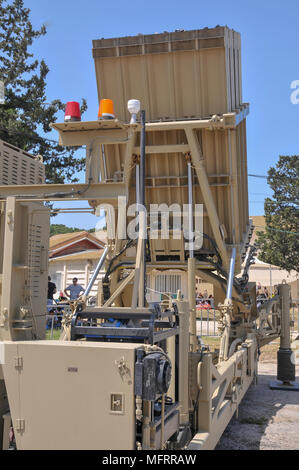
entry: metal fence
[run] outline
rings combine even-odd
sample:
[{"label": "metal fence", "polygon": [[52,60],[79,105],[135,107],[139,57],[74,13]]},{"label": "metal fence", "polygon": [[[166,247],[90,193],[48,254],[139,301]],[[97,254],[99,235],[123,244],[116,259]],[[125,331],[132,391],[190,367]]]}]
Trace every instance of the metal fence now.
[{"label": "metal fence", "polygon": [[63,317],[63,315],[60,315],[52,314],[46,316],[46,329],[49,330],[50,330],[50,338],[52,341],[54,333],[54,329],[59,330],[57,329],[61,330],[61,321]]},{"label": "metal fence", "polygon": [[217,320],[218,315],[220,311],[213,309],[209,309],[197,307],[196,312],[197,310],[197,334],[200,336],[215,336],[213,337],[219,336]]},{"label": "metal fence", "polygon": [[[197,305],[197,334],[200,336],[208,336],[215,337],[219,336],[218,325],[219,311],[212,308],[211,309],[201,308]],[[292,305],[290,311],[290,319],[293,325],[291,329],[292,333],[299,333],[299,299],[292,299]]]},{"label": "metal fence", "polygon": [[292,299],[291,317],[291,321],[292,321],[294,326],[291,329],[293,333],[299,333],[299,299]]}]

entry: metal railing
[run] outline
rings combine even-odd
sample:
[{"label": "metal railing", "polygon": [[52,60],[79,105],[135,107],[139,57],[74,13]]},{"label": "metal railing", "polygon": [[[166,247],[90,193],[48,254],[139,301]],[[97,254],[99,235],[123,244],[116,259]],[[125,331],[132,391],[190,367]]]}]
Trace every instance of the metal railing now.
[{"label": "metal railing", "polygon": [[215,336],[213,337],[219,336],[218,327],[218,321],[217,317],[218,311],[212,308],[211,309],[201,308],[198,305],[196,310],[197,326],[197,334],[200,336]]},{"label": "metal railing", "polygon": [[[59,329],[60,331],[61,329],[61,321],[63,317],[63,315],[52,314],[50,315],[46,315],[46,322],[47,330],[49,325],[50,327],[50,337],[51,341],[53,339],[54,329]],[[55,326],[59,326],[56,328],[55,327]]]},{"label": "metal railing", "polygon": [[299,299],[292,299],[291,316],[291,321],[292,321],[294,326],[290,330],[294,333],[299,333]]}]

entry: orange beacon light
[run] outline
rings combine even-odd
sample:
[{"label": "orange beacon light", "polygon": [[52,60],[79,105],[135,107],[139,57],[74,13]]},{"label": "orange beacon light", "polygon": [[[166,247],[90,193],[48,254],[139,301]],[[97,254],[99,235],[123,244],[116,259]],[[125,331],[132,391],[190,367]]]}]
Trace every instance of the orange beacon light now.
[{"label": "orange beacon light", "polygon": [[98,119],[114,119],[115,117],[114,112],[114,108],[113,101],[110,99],[101,99],[100,102],[98,115]]}]

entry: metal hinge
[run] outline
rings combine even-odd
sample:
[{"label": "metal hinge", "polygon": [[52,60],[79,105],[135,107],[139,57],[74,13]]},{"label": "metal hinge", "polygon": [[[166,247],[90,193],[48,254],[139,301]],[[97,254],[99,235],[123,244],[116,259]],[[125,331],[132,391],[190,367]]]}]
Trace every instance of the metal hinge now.
[{"label": "metal hinge", "polygon": [[14,359],[15,368],[22,369],[23,367],[23,357],[21,356],[16,356]]},{"label": "metal hinge", "polygon": [[15,430],[18,432],[24,432],[25,430],[25,420],[23,419],[16,419],[16,423]]}]

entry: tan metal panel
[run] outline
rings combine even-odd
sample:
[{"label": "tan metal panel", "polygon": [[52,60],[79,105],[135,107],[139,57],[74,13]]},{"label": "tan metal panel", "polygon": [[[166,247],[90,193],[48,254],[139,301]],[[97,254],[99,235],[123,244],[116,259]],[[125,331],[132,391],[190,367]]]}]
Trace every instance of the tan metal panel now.
[{"label": "tan metal panel", "polygon": [[[224,226],[227,233],[226,243],[233,244],[233,229],[236,233],[236,238],[241,244],[249,225],[248,214],[247,175],[245,121],[242,121],[236,129],[231,132],[231,143],[229,147],[229,130],[198,130],[197,134],[202,150],[212,194],[215,202],[220,223]],[[187,168],[186,159],[183,152],[155,153],[149,152],[146,157],[146,205],[164,203],[170,205],[174,203],[182,205],[188,203],[187,174]],[[106,145],[105,151],[108,182],[121,177],[124,159],[125,146],[120,145]],[[147,133],[147,148],[154,146],[160,147],[170,145],[187,145],[185,131],[168,131],[156,131]],[[203,199],[199,183],[197,178],[194,174],[194,202],[202,205]],[[135,203],[135,169],[132,161],[133,168],[129,199],[130,204]],[[209,221],[206,216],[204,222],[204,232],[211,237],[213,236]],[[238,191],[232,196],[231,184],[234,179]],[[230,160],[231,158],[236,160],[235,165],[236,169],[234,172]],[[205,241],[204,248],[211,246],[209,242]],[[234,158],[230,156],[230,148],[234,153]],[[236,211],[234,223],[233,219],[234,206]]]},{"label": "tan metal panel", "polygon": [[[47,341],[5,343],[5,356],[4,374],[10,400],[10,404],[18,450],[42,449],[57,450],[117,449],[133,450],[135,446],[135,412],[134,379],[135,351],[139,344],[95,343]],[[122,396],[122,410],[118,412],[112,409],[113,394]],[[15,356],[22,358],[22,367],[15,368]],[[126,368],[124,374],[117,366],[123,362]],[[17,431],[17,425],[21,421],[24,429]]]},{"label": "tan metal panel", "polygon": [[16,202],[15,197],[7,198],[3,227],[4,233],[2,279],[1,309],[0,336],[1,340],[19,340],[36,338],[44,338],[45,330],[48,278],[48,256],[49,234],[49,222],[50,210],[46,207],[39,203],[27,202]]},{"label": "tan metal panel", "polygon": [[23,151],[0,139],[0,185],[22,185],[43,184],[45,177],[45,168],[42,162],[39,158],[35,157],[28,153]]},{"label": "tan metal panel", "polygon": [[[249,226],[248,209],[246,145],[246,121],[241,119],[239,125],[229,124],[229,113],[243,110],[242,100],[240,34],[226,27],[209,29],[120,38],[98,40],[93,42],[93,54],[95,61],[99,98],[110,98],[114,100],[117,118],[128,122],[127,100],[134,97],[140,100],[146,112],[148,123],[156,120],[165,124],[169,121],[168,128],[151,128],[149,123],[146,141],[146,204],[177,204],[181,206],[188,203],[188,188],[186,155],[190,150],[184,128],[192,129],[192,121],[209,118],[215,114],[221,115],[226,114],[224,126],[203,125],[198,127],[196,134],[203,156],[205,170],[208,176],[209,190],[214,202],[218,219],[212,230],[209,211],[204,207],[204,233],[213,239],[218,238],[218,222],[229,252],[229,245],[236,244],[240,249],[245,244]],[[125,145],[105,145],[106,181],[121,181],[125,160]],[[205,200],[195,171],[193,180],[195,204],[202,204]],[[129,204],[135,203],[135,160],[131,159],[132,176],[129,194]],[[214,252],[211,242],[204,239],[203,251]],[[165,243],[160,243],[165,252],[176,247],[173,240],[168,247]],[[152,250],[158,249],[160,242],[155,242]],[[135,147],[139,145],[138,132]],[[175,145],[179,146],[179,151],[175,153]],[[177,122],[176,129],[170,127]],[[237,270],[241,268],[237,259]]]},{"label": "tan metal panel", "polygon": [[127,101],[133,97],[140,100],[147,111],[147,119],[151,121],[161,119],[165,120],[201,118],[216,114],[222,114],[238,109],[242,103],[241,89],[239,82],[240,58],[239,49],[240,45],[239,34],[225,27],[152,35],[107,39],[93,41],[93,54],[95,62],[99,99],[108,97],[114,101],[116,114],[120,119],[128,121]]}]

